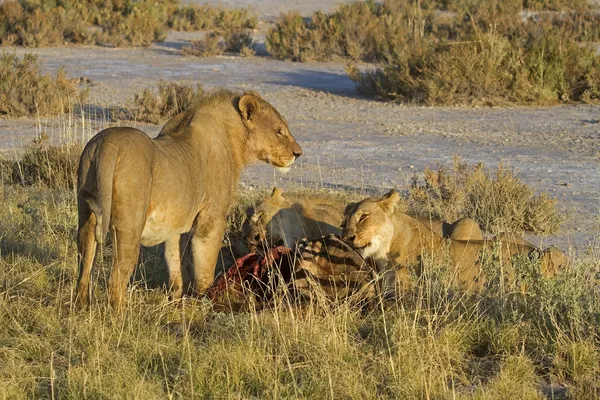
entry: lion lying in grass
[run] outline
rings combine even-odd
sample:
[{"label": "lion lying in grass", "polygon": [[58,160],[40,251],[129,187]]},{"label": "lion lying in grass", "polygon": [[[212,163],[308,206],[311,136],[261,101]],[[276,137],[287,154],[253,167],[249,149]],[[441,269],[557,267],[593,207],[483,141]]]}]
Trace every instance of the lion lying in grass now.
[{"label": "lion lying in grass", "polygon": [[274,188],[271,194],[258,205],[250,218],[250,228],[246,238],[252,252],[262,243],[269,246],[281,243],[287,247],[293,247],[297,241],[303,238],[314,238],[329,234],[340,234],[339,227],[343,218],[345,206],[338,200],[325,194],[315,193],[285,193],[279,188]]},{"label": "lion lying in grass", "polygon": [[[294,247],[295,243],[304,238],[316,238],[330,234],[340,235],[340,228],[344,215],[344,211],[347,205],[336,197],[323,193],[284,193],[282,189],[276,187],[255,209],[249,220],[249,230],[245,238],[251,251],[256,251],[261,243],[268,248],[281,243],[287,247]],[[449,237],[456,240],[483,240],[483,234],[478,224],[470,218],[462,218],[452,224],[442,221],[425,217],[417,217],[418,221],[422,223],[440,236]]]},{"label": "lion lying in grass", "polygon": [[[479,291],[484,287],[484,277],[482,273],[481,254],[497,252],[502,263],[510,262],[513,256],[518,254],[530,257],[540,256],[541,260],[541,275],[545,277],[554,276],[566,267],[567,259],[561,251],[555,248],[550,248],[542,251],[524,242],[517,243],[499,240],[465,240],[445,239],[421,222],[405,214],[395,212],[401,197],[393,190],[382,197],[367,198],[360,202],[348,206],[342,226],[342,237],[366,258],[373,260],[379,272],[386,275],[386,292],[391,292],[391,281],[395,280],[402,291],[410,287],[409,267],[422,264],[422,257],[426,254],[437,254],[445,248],[449,250],[453,281],[468,292]],[[395,278],[388,273],[395,270]]]}]

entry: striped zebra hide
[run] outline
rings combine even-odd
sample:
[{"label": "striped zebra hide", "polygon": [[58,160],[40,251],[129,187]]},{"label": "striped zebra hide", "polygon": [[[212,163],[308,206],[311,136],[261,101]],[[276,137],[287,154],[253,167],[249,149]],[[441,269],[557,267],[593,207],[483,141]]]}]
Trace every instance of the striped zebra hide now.
[{"label": "striped zebra hide", "polygon": [[333,234],[312,240],[303,239],[296,247],[294,251],[283,246],[275,247],[265,254],[251,253],[239,258],[233,266],[224,274],[217,278],[206,294],[216,304],[235,309],[241,309],[248,306],[251,300],[259,304],[269,303],[278,291],[283,294],[292,296],[293,300],[305,299],[332,302],[349,299],[354,302],[363,302],[371,300],[375,295],[375,289],[372,268],[353,248]]}]

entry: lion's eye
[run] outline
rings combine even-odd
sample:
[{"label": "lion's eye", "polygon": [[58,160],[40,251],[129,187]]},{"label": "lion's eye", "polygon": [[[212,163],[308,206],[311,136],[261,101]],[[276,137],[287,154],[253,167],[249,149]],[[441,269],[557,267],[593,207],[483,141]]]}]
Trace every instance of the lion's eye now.
[{"label": "lion's eye", "polygon": [[279,128],[278,130],[277,128],[276,134],[281,137],[285,136],[284,135],[284,134],[281,128]]},{"label": "lion's eye", "polygon": [[368,216],[368,214],[364,214],[360,216],[359,221],[360,222],[364,221]]}]

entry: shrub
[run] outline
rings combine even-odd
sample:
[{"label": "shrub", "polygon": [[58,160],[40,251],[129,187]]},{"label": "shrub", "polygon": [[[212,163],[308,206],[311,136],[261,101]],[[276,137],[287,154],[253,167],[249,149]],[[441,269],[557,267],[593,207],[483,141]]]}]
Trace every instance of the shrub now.
[{"label": "shrub", "polygon": [[451,169],[439,165],[437,170],[425,169],[422,182],[417,175],[413,179],[409,199],[409,203],[414,212],[437,217],[447,221],[453,221],[466,216],[474,218],[488,231],[532,231],[538,233],[555,233],[565,218],[558,213],[556,206],[557,201],[544,193],[535,196],[533,189],[518,178],[513,170],[500,165],[495,174],[491,174],[482,164],[471,166],[455,157]]},{"label": "shrub", "polygon": [[542,12],[525,16],[521,13],[524,7],[536,9],[562,9],[566,2],[480,1],[429,1],[392,0],[379,3],[368,1],[341,5],[332,13],[315,12],[309,19],[294,13],[283,14],[274,28],[266,36],[266,49],[276,58],[297,61],[326,61],[336,56],[353,60],[383,63],[374,70],[363,72],[351,65],[348,72],[357,85],[358,93],[379,98],[429,104],[482,104],[486,105],[515,103],[542,104],[564,101],[597,102],[599,58],[591,47],[578,45],[577,41],[592,41],[600,38],[600,13],[587,10],[577,1],[576,9],[561,13]]},{"label": "shrub", "polygon": [[159,1],[149,0],[112,0],[107,2],[98,0],[44,0],[40,1],[20,0],[9,0],[0,4],[0,45],[19,45],[35,47],[57,45],[67,42],[88,44],[93,43],[120,47],[127,46],[148,46],[155,42],[164,40],[167,28],[182,30],[194,30],[207,29],[221,32],[236,31],[252,28],[257,25],[257,18],[247,9],[224,9],[220,7],[191,5],[180,7],[178,0]]},{"label": "shrub", "polygon": [[130,119],[157,124],[172,117],[194,105],[201,97],[203,93],[203,88],[199,83],[195,88],[191,86],[177,83],[160,80],[158,84],[158,94],[149,88],[144,89],[141,93],[136,93],[133,100],[125,113],[117,113],[114,117],[122,119]]},{"label": "shrub", "polygon": [[190,45],[182,47],[182,53],[185,55],[191,55],[201,57],[205,57],[222,55],[225,51],[225,47],[218,34],[214,32],[208,32],[204,38],[200,40],[196,40],[192,41]]},{"label": "shrub", "polygon": [[77,171],[82,150],[81,145],[70,145],[56,146],[51,144],[49,138],[46,134],[42,134],[39,138],[35,139],[24,151],[20,157],[14,160],[0,160],[0,176],[5,183],[24,185],[36,185],[49,188],[60,188],[75,189],[77,181]]},{"label": "shrub", "polygon": [[210,32],[201,40],[192,41],[190,45],[182,48],[183,55],[191,55],[200,57],[217,56],[225,53],[238,54],[244,56],[250,56],[254,55],[254,44],[252,36],[249,32],[242,30],[225,31],[222,36],[216,31]]},{"label": "shrub", "polygon": [[474,103],[488,105],[514,103],[537,104],[549,104],[561,101],[575,101],[596,102],[599,98],[600,57],[596,56],[590,48],[565,40],[554,34],[548,33],[532,39],[523,46],[495,33],[481,34],[479,41],[450,45],[441,44],[428,49],[412,48],[406,57],[371,71],[362,72],[351,66],[348,73],[355,82],[359,93],[380,98],[427,104],[463,104]]},{"label": "shrub", "polygon": [[76,1],[72,0],[31,2],[26,0],[9,0],[0,5],[0,45],[19,45],[37,47],[63,44],[63,42],[82,43],[97,43],[118,46],[148,46],[154,42],[164,39],[168,13],[174,5],[169,2],[157,2],[150,0],[101,1],[97,0]]},{"label": "shrub", "polygon": [[72,111],[74,106],[83,102],[87,98],[88,90],[78,90],[76,81],[67,78],[66,73],[62,68],[58,71],[55,78],[40,73],[37,56],[32,54],[25,54],[21,60],[15,55],[5,54],[0,57],[0,114],[11,116],[41,116],[54,115]]},{"label": "shrub", "polygon": [[168,18],[168,26],[176,30],[184,31],[203,30],[215,30],[224,31],[250,29],[254,28],[258,22],[256,16],[252,14],[250,10],[245,8],[237,9],[228,9],[207,5],[189,5],[187,6],[175,8]]}]

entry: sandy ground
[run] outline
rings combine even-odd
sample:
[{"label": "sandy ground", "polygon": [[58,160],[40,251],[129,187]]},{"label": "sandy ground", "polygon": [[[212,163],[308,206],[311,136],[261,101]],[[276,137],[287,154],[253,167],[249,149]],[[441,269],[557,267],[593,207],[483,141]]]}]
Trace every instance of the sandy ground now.
[{"label": "sandy ground", "polygon": [[[546,108],[431,108],[390,104],[356,97],[353,84],[344,73],[345,63],[295,63],[278,61],[264,56],[249,58],[223,56],[202,59],[180,56],[179,49],[188,41],[202,34],[171,32],[167,40],[148,49],[117,49],[98,47],[72,47],[33,49],[5,49],[20,55],[29,52],[38,53],[45,72],[54,72],[62,65],[71,76],[92,79],[90,105],[98,106],[96,115],[86,114],[44,119],[0,119],[0,150],[8,152],[21,148],[41,131],[49,133],[54,141],[69,139],[83,142],[107,124],[101,114],[107,107],[122,105],[137,91],[154,84],[160,79],[201,83],[207,88],[222,86],[235,89],[254,89],[273,103],[289,120],[291,129],[306,153],[287,176],[278,175],[267,165],[255,165],[244,174],[243,185],[250,187],[280,185],[291,187],[337,186],[358,189],[406,188],[412,174],[437,163],[449,164],[455,154],[472,163],[483,162],[494,169],[500,161],[517,169],[525,182],[560,199],[560,209],[573,217],[559,235],[532,240],[582,250],[591,246],[598,249],[600,243],[600,107],[575,105]],[[336,2],[299,2],[287,2],[286,9],[298,7],[303,13],[334,6]],[[263,20],[284,10],[276,0],[257,3]],[[151,135],[158,133],[160,126],[137,125]],[[230,0],[231,5],[244,5],[250,1]],[[267,25],[261,24],[257,36],[261,38]]]}]

